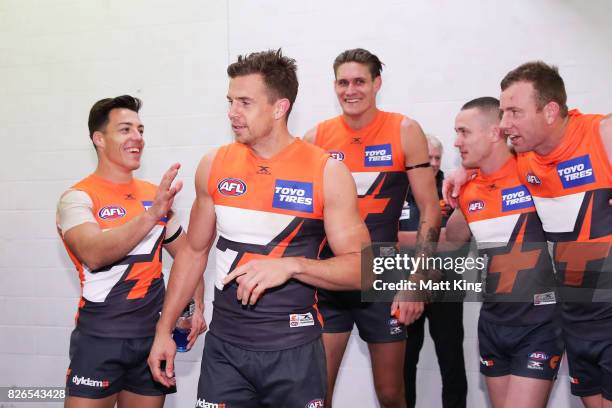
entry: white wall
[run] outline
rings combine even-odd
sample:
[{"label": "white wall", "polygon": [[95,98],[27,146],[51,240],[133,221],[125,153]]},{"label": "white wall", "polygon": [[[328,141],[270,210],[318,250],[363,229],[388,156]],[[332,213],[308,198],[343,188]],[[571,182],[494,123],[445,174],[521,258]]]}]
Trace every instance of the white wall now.
[{"label": "white wall", "polygon": [[[418,120],[425,130],[441,137],[447,152],[443,168],[453,167],[456,157],[451,146],[454,114],[465,101],[482,95],[498,95],[500,78],[509,70],[527,60],[540,59],[559,65],[569,93],[569,104],[588,112],[608,112],[612,104],[609,88],[612,54],[605,40],[612,38],[612,3],[605,0],[585,2],[577,0],[553,1],[380,1],[182,0],[178,2],[155,0],[53,0],[0,0],[0,170],[0,362],[0,385],[62,385],[67,365],[68,340],[79,295],[77,277],[54,231],[54,203],[64,189],[93,170],[96,158],[87,135],[86,121],[89,108],[99,98],[129,93],[142,97],[147,146],[140,177],[157,181],[167,166],[176,161],[182,162],[181,176],[187,187],[176,203],[185,222],[193,196],[193,173],[200,156],[212,147],[232,140],[225,116],[226,65],[240,53],[279,47],[298,61],[301,85],[298,100],[290,120],[291,131],[302,134],[320,120],[339,113],[332,89],[332,60],[342,50],[359,46],[372,50],[386,63],[379,103],[384,110],[400,111]],[[336,406],[376,406],[365,346],[353,337],[337,386]],[[469,380],[469,407],[486,406],[484,386],[479,375],[475,336],[477,304],[465,305],[466,358]],[[419,407],[440,407],[440,380],[432,345],[426,341],[419,366]],[[180,392],[168,400],[168,406],[193,406],[202,342],[196,349],[182,356],[178,369]],[[550,407],[579,406],[568,394],[567,369],[563,368]],[[206,293],[210,313],[211,290]]]}]

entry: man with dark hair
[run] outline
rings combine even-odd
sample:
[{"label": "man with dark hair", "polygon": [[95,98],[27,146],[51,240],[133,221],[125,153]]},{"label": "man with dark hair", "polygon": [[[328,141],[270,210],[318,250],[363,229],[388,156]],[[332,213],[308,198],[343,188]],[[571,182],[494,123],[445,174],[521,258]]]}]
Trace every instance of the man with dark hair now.
[{"label": "man with dark hair", "polygon": [[[297,91],[296,61],[282,55],[281,50],[248,54],[229,66],[228,114],[236,142],[207,153],[201,161],[195,176],[196,198],[192,208],[186,248],[179,253],[173,266],[168,291],[149,360],[155,378],[168,386],[174,383],[173,365],[175,352],[169,336],[174,321],[187,301],[198,274],[205,266],[216,234],[218,240],[215,248],[216,268],[215,297],[212,322],[204,347],[196,406],[259,407],[322,407],[325,394],[325,356],[320,338],[322,321],[317,310],[316,287],[338,290],[357,289],[360,284],[360,246],[369,242],[367,230],[358,213],[355,188],[349,172],[343,164],[329,158],[327,153],[290,135],[287,128],[287,118]],[[325,237],[338,257],[318,261],[319,251]],[[165,359],[166,369],[159,366]]]},{"label": "man with dark hair", "polygon": [[485,377],[489,396],[493,407],[517,406],[538,408],[546,405],[563,351],[552,264],[547,252],[543,230],[527,189],[519,180],[516,173],[517,162],[506,143],[506,139],[499,131],[499,101],[491,97],[482,97],[466,103],[458,114],[455,121],[456,138],[455,145],[459,150],[463,167],[476,170],[475,177],[463,186],[459,195],[460,209],[453,212],[446,226],[444,240],[459,242],[468,240],[471,232],[475,238],[481,257],[488,256],[485,292],[478,324],[478,335],[480,358],[480,371]]},{"label": "man with dark hair", "polygon": [[501,102],[502,118],[500,126],[518,153],[518,176],[529,189],[550,245],[562,289],[564,330],[572,393],[581,397],[585,407],[612,406],[612,303],[605,293],[611,288],[603,287],[611,271],[612,227],[612,207],[608,204],[612,194],[612,115],[583,114],[576,110],[567,111],[565,87],[556,67],[538,61],[524,64],[508,73],[501,83]]},{"label": "man with dark hair", "polygon": [[[379,111],[376,104],[376,96],[382,84],[380,73],[382,64],[377,56],[363,49],[355,49],[342,52],[334,61],[335,91],[343,113],[339,116],[320,123],[305,135],[305,140],[323,148],[348,166],[356,183],[360,212],[369,230],[372,242],[396,242],[399,220],[409,181],[421,216],[415,253],[426,257],[433,254],[438,237],[441,216],[438,202],[433,173],[430,167],[426,139],[418,123],[402,114]],[[325,322],[323,338],[327,357],[328,389],[325,406],[331,407],[335,382],[353,325],[357,325],[360,337],[369,344],[375,388],[381,407],[404,407],[403,365],[405,350],[405,324],[410,324],[421,315],[424,305],[423,298],[414,298],[415,292],[398,292],[394,302],[361,302],[360,291],[346,292],[322,291],[320,297],[321,309]],[[425,270],[411,275],[411,279],[427,278]],[[328,250],[323,256],[338,255]]]},{"label": "man with dark hair", "polygon": [[[171,186],[179,168],[176,163],[164,175],[159,187],[133,177],[133,171],[139,168],[144,144],[144,127],[139,119],[140,99],[127,95],[99,100],[91,109],[88,122],[90,137],[96,149],[98,164],[94,173],[72,186],[60,199],[57,212],[57,227],[70,257],[79,272],[82,292],[74,330],[70,342],[70,365],[66,379],[67,391],[66,407],[95,407],[132,406],[162,407],[167,393],[176,392],[154,382],[146,362],[165,293],[162,269],[162,246],[173,256],[185,242],[185,235],[171,209],[174,198],[181,188],[181,183]],[[195,296],[196,309],[189,339],[189,348],[205,328],[203,317],[203,281],[201,277]]]},{"label": "man with dark hair", "polygon": [[[416,407],[416,388],[417,366],[424,339],[424,325],[427,318],[432,340],[434,344],[442,379],[442,403],[444,408],[460,408],[466,406],[467,392],[467,382],[464,359],[463,346],[464,333],[463,324],[463,299],[466,292],[457,290],[448,290],[433,302],[425,306],[423,315],[406,327],[407,332],[404,377],[407,408]],[[410,247],[414,246],[420,221],[420,214],[413,195],[409,189],[400,220],[398,239],[400,245]],[[444,174],[440,167],[443,154],[443,146],[439,139],[432,135],[426,134],[430,162],[434,175],[442,212],[442,232],[453,209],[442,198],[441,190]],[[470,247],[467,245],[457,251],[438,253],[438,257],[465,257]],[[450,282],[461,279],[461,275],[452,270],[444,270],[444,281]]]}]

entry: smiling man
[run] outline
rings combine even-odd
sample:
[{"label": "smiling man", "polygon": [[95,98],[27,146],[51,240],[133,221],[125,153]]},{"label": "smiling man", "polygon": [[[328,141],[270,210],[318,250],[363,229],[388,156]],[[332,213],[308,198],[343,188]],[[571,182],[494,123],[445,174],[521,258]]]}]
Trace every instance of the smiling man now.
[{"label": "smiling man", "polygon": [[[67,390],[66,407],[114,407],[116,402],[121,406],[162,407],[166,394],[176,391],[155,383],[146,363],[165,293],[162,269],[162,246],[173,256],[185,242],[185,235],[171,209],[174,198],[181,188],[181,183],[171,186],[180,166],[176,163],[165,173],[159,186],[134,178],[133,173],[140,165],[144,144],[144,128],[138,114],[142,101],[129,95],[99,100],[91,108],[88,125],[91,138],[99,160],[95,172],[77,183],[61,196],[57,212],[57,226],[66,248],[79,274],[82,292],[74,330],[70,342],[70,364],[66,380]],[[201,277],[195,297],[196,307],[189,342],[189,348],[205,327],[203,316],[203,281]]]},{"label": "smiling man", "polygon": [[[358,48],[342,52],[335,60],[333,66],[335,75],[334,88],[343,113],[339,116],[323,122],[306,134],[304,139],[328,151],[334,157],[348,166],[356,183],[360,213],[367,226],[373,242],[396,242],[400,217],[409,183],[421,215],[417,236],[416,253],[425,256],[432,255],[438,238],[441,217],[433,173],[431,169],[426,138],[417,122],[401,114],[380,111],[376,104],[376,96],[382,85],[382,64],[378,57],[366,50]],[[357,325],[360,337],[368,343],[377,397],[382,407],[404,407],[403,365],[405,349],[405,327],[401,324],[409,324],[419,318],[425,308],[422,301],[407,302],[411,293],[398,293],[395,302],[362,303],[360,291],[346,292],[323,291],[320,296],[321,308],[325,321],[323,338],[327,357],[328,383],[327,407],[331,407],[334,385],[353,325]],[[327,251],[326,256],[333,256],[333,251]],[[396,314],[400,319],[391,318]]]}]

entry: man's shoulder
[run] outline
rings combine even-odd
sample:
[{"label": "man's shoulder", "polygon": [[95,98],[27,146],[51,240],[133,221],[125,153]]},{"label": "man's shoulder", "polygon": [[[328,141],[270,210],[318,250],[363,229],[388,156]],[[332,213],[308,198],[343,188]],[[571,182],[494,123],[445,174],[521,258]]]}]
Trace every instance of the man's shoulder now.
[{"label": "man's shoulder", "polygon": [[151,189],[156,190],[158,187],[158,185],[146,180],[142,179],[134,178],[134,183],[141,188],[147,189]]}]

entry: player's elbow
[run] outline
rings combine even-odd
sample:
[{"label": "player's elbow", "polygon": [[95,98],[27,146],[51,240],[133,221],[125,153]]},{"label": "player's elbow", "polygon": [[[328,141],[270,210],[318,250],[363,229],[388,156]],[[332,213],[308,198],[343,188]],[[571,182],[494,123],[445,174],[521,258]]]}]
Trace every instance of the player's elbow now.
[{"label": "player's elbow", "polygon": [[81,258],[82,263],[87,266],[88,270],[94,271],[102,268],[107,265],[105,261],[104,263],[104,260],[97,256],[93,255],[94,256],[85,256]]}]

